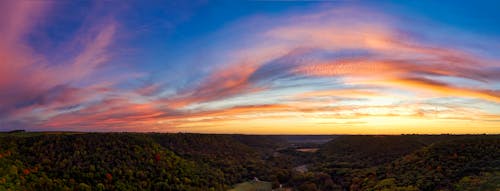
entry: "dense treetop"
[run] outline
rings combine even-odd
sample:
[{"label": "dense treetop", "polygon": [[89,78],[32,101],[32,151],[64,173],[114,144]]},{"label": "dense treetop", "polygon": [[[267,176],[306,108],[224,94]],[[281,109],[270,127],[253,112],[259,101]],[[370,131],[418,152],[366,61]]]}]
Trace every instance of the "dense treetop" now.
[{"label": "dense treetop", "polygon": [[[187,134],[139,133],[47,133],[13,132],[0,134],[0,190],[227,190],[240,182],[251,181],[242,185],[259,185],[251,183],[254,178],[269,182],[274,189],[280,187],[295,190],[485,190],[500,189],[500,136],[494,135],[439,135],[365,136],[275,136],[240,135]],[[313,148],[311,152],[305,152],[299,148]]]}]

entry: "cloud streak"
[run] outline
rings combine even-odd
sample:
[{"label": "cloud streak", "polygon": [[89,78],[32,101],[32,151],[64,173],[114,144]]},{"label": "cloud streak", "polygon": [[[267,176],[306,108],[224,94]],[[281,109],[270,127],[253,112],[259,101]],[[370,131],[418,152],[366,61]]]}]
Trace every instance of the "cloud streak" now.
[{"label": "cloud streak", "polygon": [[[36,25],[34,18],[45,18],[44,14],[51,4],[35,2],[29,2],[5,1],[3,8],[9,7],[9,11],[3,12],[6,16],[0,23],[0,27],[7,37],[0,41],[1,56],[0,71],[0,115],[2,128],[17,128],[13,124],[22,124],[28,126],[22,128],[27,128],[38,125],[42,121],[62,113],[63,110],[75,109],[102,93],[104,89],[109,89],[113,81],[103,82],[92,81],[89,77],[96,74],[100,65],[104,64],[111,56],[108,49],[113,40],[117,24],[111,21],[90,30],[82,29],[80,34],[75,34],[74,41],[85,39],[77,50],[81,49],[81,52],[71,52],[72,57],[67,57],[58,63],[49,62],[45,55],[36,53],[34,49],[27,44],[26,40]],[[77,85],[86,81],[90,82],[84,87]]]},{"label": "cloud streak", "polygon": [[[500,116],[500,76],[499,60],[481,55],[462,47],[451,46],[449,42],[428,41],[417,36],[433,29],[426,27],[408,27],[395,16],[382,13],[374,9],[358,7],[337,7],[329,10],[319,9],[312,12],[288,12],[281,16],[260,16],[243,20],[218,33],[234,35],[229,39],[237,39],[243,42],[227,42],[226,35],[207,37],[217,45],[210,46],[211,62],[200,62],[199,68],[190,68],[192,74],[201,74],[194,79],[180,79],[166,82],[163,77],[150,77],[147,84],[137,73],[117,66],[119,51],[114,49],[120,35],[127,34],[127,29],[120,19],[90,17],[64,44],[73,45],[62,59],[55,59],[36,51],[35,45],[28,43],[29,36],[40,23],[34,23],[33,17],[43,18],[50,4],[43,4],[7,1],[9,9],[0,21],[0,30],[7,38],[0,40],[0,129],[27,128],[41,130],[128,131],[173,131],[269,133],[268,127],[278,133],[306,133],[361,133],[363,128],[369,133],[377,133],[377,128],[387,128],[387,132],[405,133],[404,128],[397,130],[396,125],[412,128],[412,132],[439,132],[435,129],[450,121],[464,130],[464,121],[473,121],[478,132],[499,132],[498,123],[494,119]],[[447,104],[435,103],[439,99],[447,99],[487,106],[470,107],[451,101]],[[429,126],[419,130],[415,123]],[[266,27],[255,27],[256,21]],[[142,63],[131,63],[140,69]],[[453,126],[442,131],[453,131]]]}]

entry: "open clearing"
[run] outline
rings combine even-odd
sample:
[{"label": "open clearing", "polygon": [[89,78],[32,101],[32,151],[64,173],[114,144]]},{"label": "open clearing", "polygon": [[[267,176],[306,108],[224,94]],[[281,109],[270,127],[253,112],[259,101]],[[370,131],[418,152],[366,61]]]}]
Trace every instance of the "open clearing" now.
[{"label": "open clearing", "polygon": [[268,191],[272,190],[272,186],[271,182],[261,181],[249,181],[241,183],[234,185],[236,186],[232,189],[228,191]]}]

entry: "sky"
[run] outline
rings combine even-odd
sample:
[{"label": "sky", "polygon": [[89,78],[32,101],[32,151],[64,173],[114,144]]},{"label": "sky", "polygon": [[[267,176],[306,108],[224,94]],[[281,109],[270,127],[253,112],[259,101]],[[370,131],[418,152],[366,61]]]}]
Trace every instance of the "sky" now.
[{"label": "sky", "polygon": [[171,132],[269,134],[426,134],[500,133],[500,1],[197,1],[22,1],[6,0],[0,3],[0,131],[23,129],[30,131]]}]

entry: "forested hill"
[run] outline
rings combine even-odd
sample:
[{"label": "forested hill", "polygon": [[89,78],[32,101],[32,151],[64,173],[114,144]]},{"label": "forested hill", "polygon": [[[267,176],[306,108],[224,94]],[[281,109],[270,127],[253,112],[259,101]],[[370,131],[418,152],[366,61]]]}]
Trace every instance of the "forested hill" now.
[{"label": "forested hill", "polygon": [[[272,145],[282,145],[282,139],[266,136],[220,135],[197,134],[119,133],[45,133],[16,132],[0,134],[0,190],[10,189],[15,190],[225,190],[237,183],[258,177],[267,181],[273,173],[269,161],[264,160],[266,154],[258,149]],[[265,141],[259,143],[260,138]]]},{"label": "forested hill", "polygon": [[123,190],[151,189],[160,190],[205,190],[205,188],[212,188],[218,190],[224,188],[222,174],[215,169],[182,158],[155,142],[148,135],[142,134],[76,134],[72,135],[44,135],[28,137],[1,137],[0,144],[0,190],[8,188],[15,190]]},{"label": "forested hill", "polygon": [[444,142],[449,140],[466,138],[468,136],[436,135],[412,135],[390,136],[385,136],[379,135],[375,136],[359,135],[353,135],[351,136],[340,136],[322,146],[319,152],[320,157],[323,161],[332,163],[332,165],[349,167],[356,168],[363,168],[387,163],[421,148],[436,142]]},{"label": "forested hill", "polygon": [[285,190],[456,190],[498,190],[500,186],[500,135],[469,135],[465,136],[443,135],[365,136],[274,136],[240,135],[137,133],[50,133],[14,132],[12,133],[0,133],[0,190],[228,190],[238,183],[249,181],[246,186],[258,185],[250,181],[256,178],[269,183],[276,189],[281,185]]},{"label": "forested hill", "polygon": [[200,164],[205,164],[210,167],[215,167],[223,176],[224,184],[230,185],[256,177],[263,177],[269,175],[268,167],[266,163],[262,158],[259,151],[234,139],[232,135],[216,135],[194,134],[151,134],[151,137],[163,147],[173,151],[182,157]]},{"label": "forested hill", "polygon": [[500,136],[496,135],[487,136],[471,135],[454,136],[450,135],[405,135],[403,136],[342,136],[324,145],[318,153],[318,161],[314,164],[317,172],[327,172],[343,189],[350,190],[500,190]]}]

